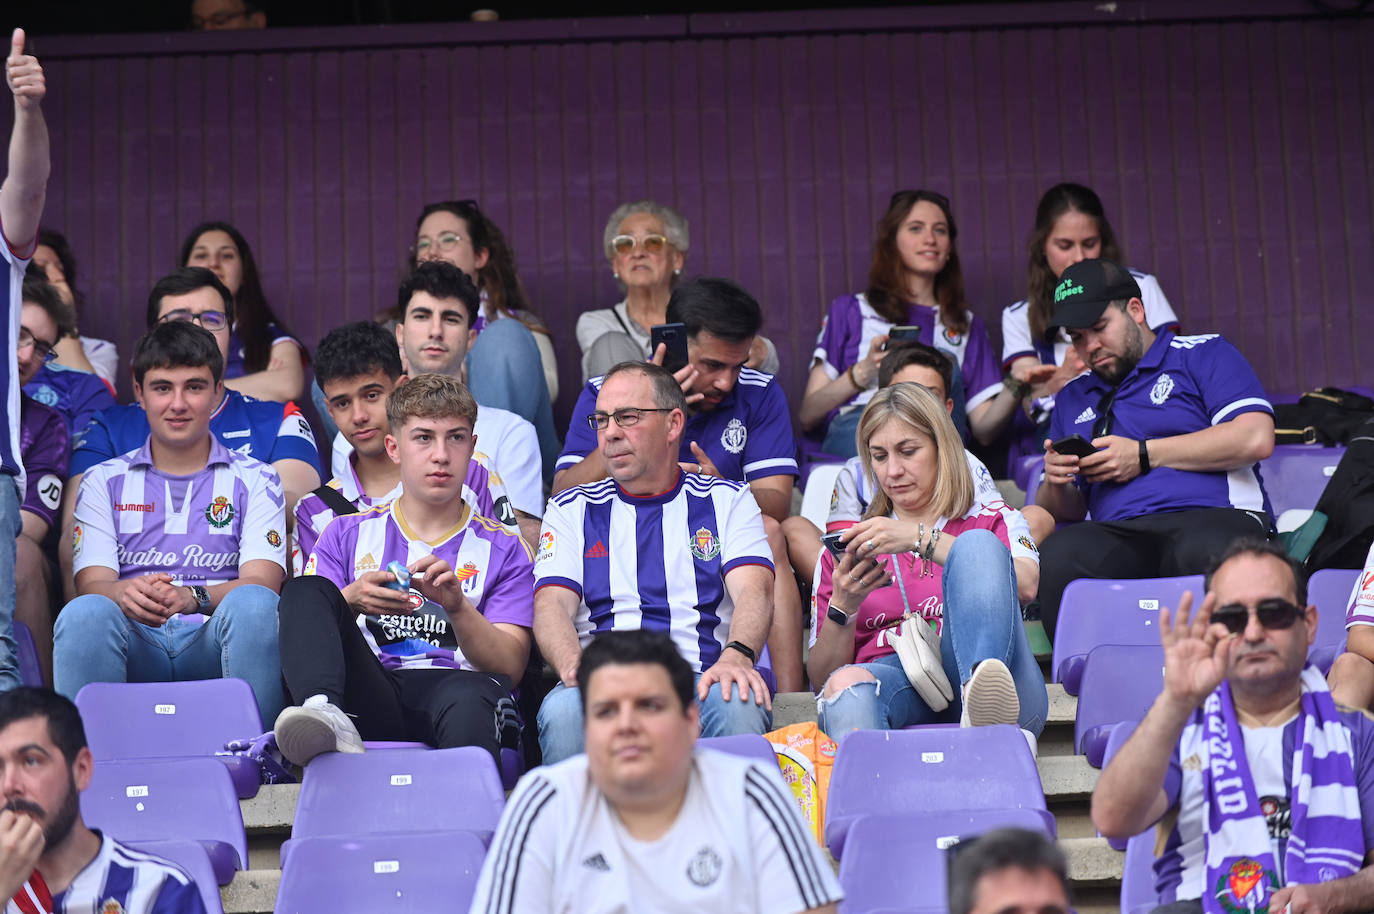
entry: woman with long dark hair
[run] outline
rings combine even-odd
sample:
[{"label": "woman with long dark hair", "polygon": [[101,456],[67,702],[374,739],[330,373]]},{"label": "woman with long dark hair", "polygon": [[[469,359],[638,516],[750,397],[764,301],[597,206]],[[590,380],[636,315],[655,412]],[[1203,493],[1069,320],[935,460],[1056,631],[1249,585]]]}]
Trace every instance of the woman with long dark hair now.
[{"label": "woman with long dark hair", "polygon": [[251,249],[243,235],[231,224],[221,221],[208,221],[193,228],[181,246],[177,262],[182,266],[204,267],[215,273],[234,298],[235,318],[225,370],[225,385],[257,399],[286,402],[299,399],[305,391],[305,346],[285,328],[268,304]]},{"label": "woman with long dark hair", "polygon": [[818,338],[799,421],[807,432],[825,428],[824,450],[844,456],[855,456],[855,431],[863,407],[873,395],[889,332],[894,325],[914,325],[920,329],[920,340],[952,356],[960,370],[956,392],[956,425],[966,418],[968,429],[979,442],[990,443],[1007,426],[1019,400],[1013,391],[1004,387],[983,321],[969,310],[956,246],[957,230],[947,197],[929,190],[904,190],[893,195],[878,225],[867,291],[834,300]]},{"label": "woman with long dark hair", "polygon": [[[31,264],[40,269],[64,302],[72,309],[78,321],[86,299],[77,286],[78,275],[75,255],[67,239],[61,232],[48,228],[41,228]],[[113,342],[87,336],[74,328],[72,333],[59,340],[53,351],[57,363],[68,368],[94,373],[112,390],[118,368],[118,355],[116,346]]]}]

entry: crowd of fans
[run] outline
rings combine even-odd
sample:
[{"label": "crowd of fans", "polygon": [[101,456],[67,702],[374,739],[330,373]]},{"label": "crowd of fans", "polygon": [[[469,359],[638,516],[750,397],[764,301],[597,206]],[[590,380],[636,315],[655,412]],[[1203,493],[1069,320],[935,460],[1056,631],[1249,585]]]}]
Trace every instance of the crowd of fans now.
[{"label": "crowd of fans", "polygon": [[[790,410],[760,303],[730,279],[686,278],[689,222],[671,207],[645,200],[617,207],[605,225],[605,254],[625,298],[577,320],[583,386],[564,434],[552,426],[558,374],[551,334],[530,305],[505,236],[474,200],[432,202],[421,209],[398,297],[371,320],[336,326],[311,352],[268,304],[247,237],[225,221],[196,225],[147,297],[144,332],[129,353],[135,403],[117,405],[111,383],[122,364],[111,343],[82,335],[78,259],[60,232],[38,226],[49,167],[41,70],[17,32],[7,67],[17,115],[1,203],[16,370],[4,378],[10,423],[0,456],[16,485],[0,485],[0,516],[13,525],[13,593],[0,594],[0,686],[18,686],[11,615],[31,630],[45,678],[70,699],[88,682],[242,677],[285,756],[301,766],[323,751],[361,752],[369,739],[513,750],[533,724],[547,772],[527,779],[513,799],[561,797],[521,840],[489,858],[486,891],[502,911],[522,892],[577,891],[573,881],[535,877],[503,889],[504,867],[532,853],[556,872],[562,831],[614,831],[600,820],[577,824],[586,782],[568,760],[582,754],[632,836],[635,802],[600,751],[615,726],[652,728],[667,710],[687,721],[664,740],[767,731],[773,691],[816,690],[820,725],[832,735],[924,723],[1013,724],[1037,737],[1048,718],[1047,690],[1021,620],[1036,603],[1052,638],[1063,588],[1076,577],[1145,577],[1201,572],[1232,548],[1191,628],[1186,604],[1166,632],[1166,694],[1123,756],[1136,761],[1135,783],[1109,768],[1095,812],[1105,832],[1134,833],[1180,802],[1165,896],[1181,898],[1223,869],[1198,843],[1224,838],[1222,816],[1198,812],[1214,786],[1185,761],[1181,801],[1176,744],[1205,753],[1204,728],[1306,723],[1317,754],[1354,753],[1356,768],[1300,763],[1324,787],[1363,792],[1365,727],[1332,707],[1321,673],[1303,672],[1298,651],[1315,622],[1298,575],[1285,579],[1269,546],[1231,544],[1271,534],[1273,517],[1255,464],[1274,448],[1273,408],[1243,354],[1217,334],[1186,335],[1154,277],[1127,269],[1100,200],[1088,187],[1061,183],[1043,195],[1031,235],[1026,300],[1004,309],[1001,364],[965,296],[952,202],[934,191],[898,191],[878,223],[867,289],[834,300],[821,325],[799,412]],[[694,773],[664,769],[665,784],[724,829],[773,796],[746,766],[700,761]],[[1007,436],[1046,461],[1033,508],[1013,510],[966,444]],[[824,533],[792,511],[799,466],[794,417],[804,433],[801,451],[845,457]],[[1293,804],[1332,821],[1336,877],[1360,880],[1367,841],[1330,794],[1309,787]],[[824,909],[839,897],[832,876],[799,851],[772,858],[802,909]],[[662,666],[645,697],[601,667]],[[326,468],[310,423],[296,405],[308,392],[333,443]],[[1278,729],[1278,768],[1245,775],[1265,789],[1283,786],[1285,731]],[[698,796],[705,775],[741,788],[730,798]],[[613,650],[609,634],[639,631],[667,637]],[[778,835],[798,826],[764,816],[749,827]],[[61,754],[81,771],[90,754],[70,739]],[[1374,665],[1355,656],[1340,668],[1367,680]],[[682,350],[654,339],[660,325],[675,327]],[[1214,702],[1230,651],[1239,667]],[[1241,828],[1259,820],[1222,804]],[[557,682],[537,687],[545,663]]]}]

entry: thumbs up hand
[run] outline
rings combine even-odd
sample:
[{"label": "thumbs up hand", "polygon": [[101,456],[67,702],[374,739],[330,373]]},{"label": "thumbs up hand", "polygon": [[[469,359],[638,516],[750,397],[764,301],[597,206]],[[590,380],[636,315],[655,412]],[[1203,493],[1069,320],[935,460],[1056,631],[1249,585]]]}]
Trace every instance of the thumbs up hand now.
[{"label": "thumbs up hand", "polygon": [[46,89],[44,73],[36,57],[25,53],[26,36],[24,30],[16,27],[12,35],[10,53],[6,62],[6,80],[15,98],[17,108],[25,109],[36,109],[45,95]]}]

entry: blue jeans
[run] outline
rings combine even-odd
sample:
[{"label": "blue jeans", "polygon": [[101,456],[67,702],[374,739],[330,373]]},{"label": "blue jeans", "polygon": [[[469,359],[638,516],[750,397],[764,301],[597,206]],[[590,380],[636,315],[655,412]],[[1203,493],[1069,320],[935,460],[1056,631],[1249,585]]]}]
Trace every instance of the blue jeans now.
[{"label": "blue jeans", "polygon": [[[560,682],[544,699],[537,714],[538,733],[544,764],[552,764],[584,751],[583,716],[579,689],[569,687]],[[700,703],[701,736],[710,737],[743,734],[762,734],[770,730],[772,717],[770,712],[751,698],[740,700],[732,688],[733,697],[729,700],[722,699],[720,683],[713,683],[710,688],[706,699]],[[694,677],[694,693],[696,683],[700,675]]]},{"label": "blue jeans", "polygon": [[1007,665],[1015,683],[1020,706],[1019,725],[1038,737],[1047,722],[1048,700],[1044,677],[1028,644],[1016,594],[1015,578],[1009,551],[992,532],[974,529],[957,536],[943,569],[944,624],[940,641],[943,666],[956,694],[947,709],[937,713],[925,704],[907,678],[895,653],[859,666],[874,676],[877,682],[862,682],[849,686],[832,698],[817,698],[819,726],[836,739],[854,729],[897,729],[913,725],[959,721],[962,708],[961,685],[971,678],[974,666],[985,659],[998,659]]},{"label": "blue jeans", "polygon": [[0,473],[0,693],[22,685],[17,660],[17,646],[14,635],[14,618],[16,602],[15,572],[16,562],[16,539],[22,527],[19,498],[14,476]]},{"label": "blue jeans", "polygon": [[253,689],[264,725],[270,728],[285,705],[278,648],[277,593],[260,585],[242,585],[228,593],[209,618],[198,624],[174,616],[158,629],[129,619],[115,602],[102,595],[88,594],[74,599],[61,610],[55,625],[54,654],[54,680],[56,691],[72,699],[89,682],[164,682],[234,677],[244,679]]},{"label": "blue jeans", "polygon": [[500,319],[485,324],[467,357],[467,384],[479,405],[506,410],[517,414],[534,424],[538,438],[545,482],[551,480],[556,459],[561,447],[554,425],[548,387],[544,379],[541,356],[532,331],[517,319]]}]

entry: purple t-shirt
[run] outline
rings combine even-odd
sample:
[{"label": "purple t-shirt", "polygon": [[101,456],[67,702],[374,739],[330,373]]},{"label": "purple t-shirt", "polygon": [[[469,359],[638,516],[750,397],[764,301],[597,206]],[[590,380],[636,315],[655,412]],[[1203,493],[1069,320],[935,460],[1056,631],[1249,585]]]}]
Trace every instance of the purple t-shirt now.
[{"label": "purple t-shirt", "polygon": [[69,462],[69,439],[65,421],[59,412],[24,395],[21,398],[21,413],[19,434],[20,451],[23,455],[27,474],[26,492],[21,508],[42,518],[51,526],[56,524]]},{"label": "purple t-shirt", "polygon": [[251,560],[268,560],[286,570],[285,503],[280,478],[271,466],[228,448],[212,437],[210,454],[204,469],[183,477],[164,473],[153,466],[150,445],[96,465],[83,476],[76,505],[73,538],[74,571],[96,566],[114,569],[121,581],[161,571],[170,574],[176,583],[212,585],[237,580],[239,566]]},{"label": "purple t-shirt", "polygon": [[[242,376],[246,373],[244,365],[245,355],[245,348],[236,326],[231,332],[229,348],[229,356],[225,365],[224,376],[226,380],[234,379]],[[268,322],[268,333],[271,341],[269,347],[282,342],[290,342],[296,344],[300,349],[304,360],[308,355],[307,350],[296,338],[286,333],[274,322]]]},{"label": "purple t-shirt", "polygon": [[[938,309],[926,305],[910,304],[906,324],[921,327],[920,341],[953,357],[959,366],[965,393],[965,412],[970,411],[997,394],[1001,383],[1001,370],[983,322],[978,315],[969,312],[969,327],[965,333],[955,333],[941,323]],[[874,337],[886,334],[895,325],[877,313],[862,294],[844,296],[833,301],[819,334],[813,355],[832,381],[866,355]],[[864,406],[876,391],[872,389],[861,392],[826,418],[827,425],[834,415]]]},{"label": "purple t-shirt", "polygon": [[[303,573],[323,576],[342,589],[363,573],[385,569],[392,560],[408,565],[431,553],[448,562],[460,580],[464,596],[491,622],[533,627],[533,556],[518,534],[499,522],[465,511],[463,520],[445,537],[432,543],[422,540],[407,526],[399,499],[389,505],[335,519],[325,528],[307,562]],[[457,643],[447,612],[412,587],[410,595],[411,614],[359,615],[356,622],[377,657],[387,669],[444,668],[474,669]]]}]

